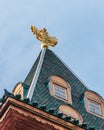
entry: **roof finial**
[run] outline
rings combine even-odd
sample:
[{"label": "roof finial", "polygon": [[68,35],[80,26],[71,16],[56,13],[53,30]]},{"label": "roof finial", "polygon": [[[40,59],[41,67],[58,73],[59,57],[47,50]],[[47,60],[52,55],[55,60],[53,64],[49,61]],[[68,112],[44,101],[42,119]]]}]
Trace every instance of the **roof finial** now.
[{"label": "roof finial", "polygon": [[42,48],[48,48],[49,46],[53,46],[54,47],[57,43],[58,42],[56,38],[57,37],[53,37],[49,36],[49,35],[46,29],[44,28],[40,30],[38,30],[36,26],[32,25],[31,24],[31,29],[34,35],[35,33],[36,37],[36,38],[42,42],[41,47]]}]

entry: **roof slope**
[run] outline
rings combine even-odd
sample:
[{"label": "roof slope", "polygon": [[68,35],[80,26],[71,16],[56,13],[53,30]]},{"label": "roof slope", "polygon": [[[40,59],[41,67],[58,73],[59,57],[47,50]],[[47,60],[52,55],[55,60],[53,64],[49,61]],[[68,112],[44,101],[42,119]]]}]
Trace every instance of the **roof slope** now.
[{"label": "roof slope", "polygon": [[[65,104],[71,106],[78,111],[81,115],[84,121],[85,122],[91,126],[95,126],[96,128],[96,130],[104,130],[104,119],[98,117],[87,112],[81,99],[82,95],[88,90],[85,85],[81,82],[71,70],[67,67],[65,65],[53,52],[48,49],[47,48],[43,63],[40,73],[38,81],[35,89],[34,92],[32,99],[33,101],[37,101],[40,105],[46,105],[47,107],[47,109],[54,108],[56,109],[56,113],[57,112],[60,105]],[[53,76],[51,75],[56,75],[61,77],[70,84],[71,88],[72,100],[72,105],[69,104],[61,100],[57,99],[51,95],[48,89],[47,85],[49,81],[50,76]],[[39,55],[35,63],[29,73],[27,77],[24,82],[26,85],[30,86],[31,83],[33,78],[34,72],[35,74],[36,67],[38,63],[40,55]]]},{"label": "roof slope", "polygon": [[31,83],[33,79],[34,73],[35,75],[36,68],[38,64],[41,52],[40,53],[38,57],[32,67],[25,80],[24,81],[25,84],[29,86],[30,86]]}]

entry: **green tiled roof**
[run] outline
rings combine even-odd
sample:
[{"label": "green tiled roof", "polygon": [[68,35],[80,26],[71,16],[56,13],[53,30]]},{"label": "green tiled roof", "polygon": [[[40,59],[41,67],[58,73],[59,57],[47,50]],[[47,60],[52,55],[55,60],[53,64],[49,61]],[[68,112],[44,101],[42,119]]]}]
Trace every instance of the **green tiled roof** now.
[{"label": "green tiled roof", "polygon": [[[82,98],[84,94],[88,89],[76,76],[69,68],[65,66],[65,65],[53,52],[48,49],[47,48],[46,52],[42,66],[38,81],[35,89],[34,92],[32,99],[32,101],[36,101],[40,104],[38,105],[46,105],[47,107],[47,109],[54,108],[55,108],[56,112],[57,112],[60,105],[65,104],[71,106],[75,109],[80,113],[82,117],[84,122],[91,126],[95,126],[96,128],[96,130],[104,130],[104,119],[101,118],[91,114],[87,112],[84,106],[83,99],[84,98]],[[69,104],[52,96],[49,91],[48,86],[49,78],[53,75],[54,75],[62,77],[65,81],[69,83],[71,87],[72,101],[72,105]],[[40,57],[40,54],[37,59],[29,73],[26,78],[24,82],[24,87],[26,83],[27,88],[29,87],[32,81],[33,77],[34,74]]]}]

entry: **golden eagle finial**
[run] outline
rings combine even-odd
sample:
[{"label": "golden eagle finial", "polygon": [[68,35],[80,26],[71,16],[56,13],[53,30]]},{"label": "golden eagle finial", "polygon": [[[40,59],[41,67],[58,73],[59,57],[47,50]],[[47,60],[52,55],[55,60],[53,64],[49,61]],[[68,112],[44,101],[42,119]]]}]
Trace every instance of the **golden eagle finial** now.
[{"label": "golden eagle finial", "polygon": [[44,48],[48,48],[49,46],[53,46],[53,47],[57,44],[58,40],[57,41],[56,37],[53,37],[49,36],[49,35],[46,29],[44,28],[40,30],[39,30],[35,27],[37,26],[31,25],[31,29],[34,35],[35,33],[36,37],[36,38],[42,42],[41,47]]}]

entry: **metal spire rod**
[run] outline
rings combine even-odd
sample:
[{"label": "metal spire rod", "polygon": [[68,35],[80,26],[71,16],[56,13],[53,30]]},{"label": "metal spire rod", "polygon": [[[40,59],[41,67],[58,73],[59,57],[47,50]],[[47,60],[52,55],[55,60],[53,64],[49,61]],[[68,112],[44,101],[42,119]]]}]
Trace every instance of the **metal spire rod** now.
[{"label": "metal spire rod", "polygon": [[39,76],[42,66],[44,57],[45,56],[46,48],[42,48],[41,54],[40,57],[39,62],[37,66],[36,71],[35,73],[31,84],[27,95],[27,98],[29,98],[31,102],[31,100],[35,89]]}]

